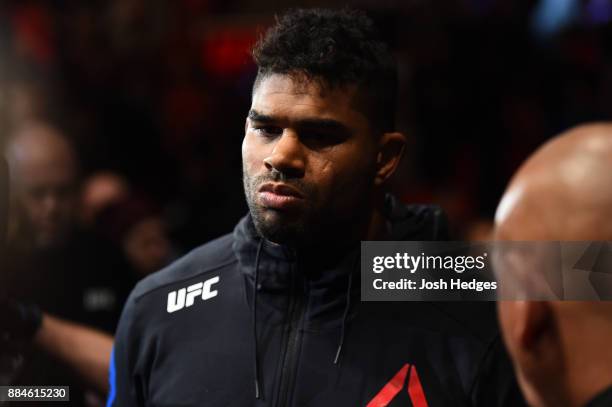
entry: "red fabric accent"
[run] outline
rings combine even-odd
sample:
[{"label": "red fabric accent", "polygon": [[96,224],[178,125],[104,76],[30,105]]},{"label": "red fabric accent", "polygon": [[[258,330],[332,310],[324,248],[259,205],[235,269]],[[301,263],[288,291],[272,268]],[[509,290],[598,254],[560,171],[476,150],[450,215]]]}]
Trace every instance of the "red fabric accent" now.
[{"label": "red fabric accent", "polygon": [[367,407],[386,407],[393,398],[403,389],[410,366],[409,364],[405,364],[396,374],[380,391],[367,405]]},{"label": "red fabric accent", "polygon": [[428,407],[423,388],[415,366],[411,366],[410,373],[408,388],[408,392],[413,405],[413,407]]}]

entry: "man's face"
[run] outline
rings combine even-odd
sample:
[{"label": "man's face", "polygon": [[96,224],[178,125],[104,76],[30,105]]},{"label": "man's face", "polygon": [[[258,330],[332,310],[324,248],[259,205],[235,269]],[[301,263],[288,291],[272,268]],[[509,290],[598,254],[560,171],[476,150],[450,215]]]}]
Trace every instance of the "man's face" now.
[{"label": "man's face", "polygon": [[147,275],[160,269],[167,264],[171,256],[171,245],[161,218],[155,217],[150,217],[139,222],[132,226],[123,240],[122,245],[123,249],[126,254],[128,259],[137,272],[143,275]]},{"label": "man's face", "polygon": [[356,89],[351,87],[329,89],[321,87],[317,82],[295,79],[288,75],[273,74],[260,79],[253,94],[252,105],[246,121],[245,134],[242,147],[244,187],[247,201],[256,229],[269,240],[278,243],[311,244],[314,239],[327,238],[346,232],[346,227],[363,221],[370,204],[376,170],[377,143],[365,115],[355,109]]},{"label": "man's face", "polygon": [[61,243],[73,225],[73,215],[76,203],[76,171],[72,162],[49,162],[41,160],[21,164],[17,174],[16,193],[17,202],[21,213],[21,218],[26,224],[33,236],[35,245],[42,247],[55,245]]}]

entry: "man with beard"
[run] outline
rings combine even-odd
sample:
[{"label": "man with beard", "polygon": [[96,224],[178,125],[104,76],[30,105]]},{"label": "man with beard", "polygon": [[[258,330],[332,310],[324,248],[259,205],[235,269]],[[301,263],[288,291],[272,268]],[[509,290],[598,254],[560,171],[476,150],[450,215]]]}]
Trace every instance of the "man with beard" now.
[{"label": "man with beard", "polygon": [[444,216],[437,207],[404,205],[385,193],[386,186],[397,167],[405,146],[405,136],[393,130],[396,83],[396,67],[389,50],[378,38],[371,21],[361,12],[299,9],[282,16],[252,51],[258,67],[242,148],[245,196],[250,210],[231,233],[201,247],[169,267],[141,281],[128,299],[116,334],[109,406],[404,406],[521,406],[511,367],[505,358],[487,304],[452,312],[442,304],[416,303],[360,303],[359,298],[359,252],[361,240],[435,240],[447,238]]}]

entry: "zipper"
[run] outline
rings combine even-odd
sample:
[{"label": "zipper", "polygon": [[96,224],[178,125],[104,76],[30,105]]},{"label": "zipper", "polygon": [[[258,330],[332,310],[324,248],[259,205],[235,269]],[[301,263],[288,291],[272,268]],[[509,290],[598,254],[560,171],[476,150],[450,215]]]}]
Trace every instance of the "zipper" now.
[{"label": "zipper", "polygon": [[281,371],[277,402],[277,407],[288,407],[294,388],[299,353],[302,337],[302,322],[305,311],[304,301],[305,293],[303,290],[299,290],[295,281],[292,288],[292,297],[290,301],[290,307],[289,332],[287,337]]}]

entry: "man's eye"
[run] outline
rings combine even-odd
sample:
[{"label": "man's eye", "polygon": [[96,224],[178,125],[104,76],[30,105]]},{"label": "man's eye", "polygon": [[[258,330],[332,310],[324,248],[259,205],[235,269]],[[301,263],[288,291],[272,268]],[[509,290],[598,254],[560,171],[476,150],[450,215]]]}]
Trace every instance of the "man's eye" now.
[{"label": "man's eye", "polygon": [[305,132],[301,134],[301,138],[303,143],[310,148],[315,149],[320,149],[332,146],[338,144],[342,143],[345,139],[343,137],[325,132],[315,132]]},{"label": "man's eye", "polygon": [[282,134],[283,129],[279,127],[269,126],[256,126],[258,127],[254,127],[254,131],[262,136],[267,137],[274,137],[279,135]]},{"label": "man's eye", "polygon": [[308,132],[304,134],[303,133],[303,138],[305,138],[313,140],[320,140],[318,141],[325,140],[332,140],[334,137],[331,135],[325,133],[317,132]]}]

